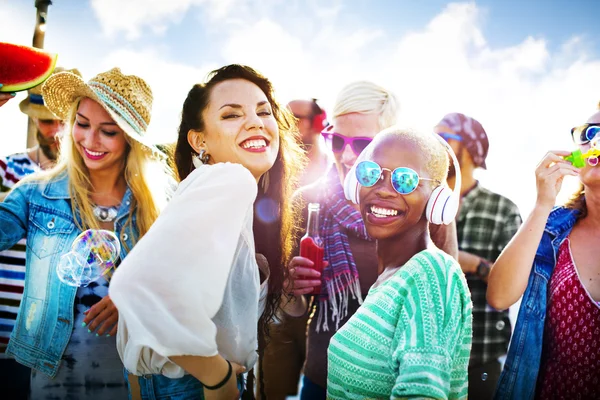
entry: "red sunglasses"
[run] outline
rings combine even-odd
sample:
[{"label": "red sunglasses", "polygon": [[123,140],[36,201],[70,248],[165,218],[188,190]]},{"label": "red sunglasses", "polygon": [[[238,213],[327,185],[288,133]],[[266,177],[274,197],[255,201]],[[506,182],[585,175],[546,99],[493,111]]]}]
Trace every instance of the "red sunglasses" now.
[{"label": "red sunglasses", "polygon": [[374,139],[369,137],[347,137],[338,133],[333,132],[333,126],[331,125],[321,132],[321,134],[325,140],[325,142],[330,149],[335,153],[339,153],[343,151],[348,144],[357,157],[367,146]]}]

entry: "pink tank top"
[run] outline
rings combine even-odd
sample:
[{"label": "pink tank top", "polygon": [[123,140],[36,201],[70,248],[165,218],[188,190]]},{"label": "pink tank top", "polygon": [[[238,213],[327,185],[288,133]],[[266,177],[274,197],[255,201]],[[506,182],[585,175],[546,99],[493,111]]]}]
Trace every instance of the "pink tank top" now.
[{"label": "pink tank top", "polygon": [[556,266],[551,276],[545,325],[542,356],[537,385],[537,399],[600,399],[600,307],[580,281],[571,253],[568,237],[560,247]]}]

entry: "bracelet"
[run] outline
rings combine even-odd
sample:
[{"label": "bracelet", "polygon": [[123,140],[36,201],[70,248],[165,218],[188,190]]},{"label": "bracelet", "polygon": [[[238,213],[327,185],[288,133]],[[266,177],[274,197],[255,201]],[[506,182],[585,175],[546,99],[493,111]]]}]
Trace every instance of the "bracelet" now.
[{"label": "bracelet", "polygon": [[212,386],[208,386],[202,383],[204,389],[211,390],[215,390],[219,389],[225,385],[229,380],[231,378],[232,372],[232,367],[231,363],[227,360],[226,360],[228,364],[228,370],[227,374],[223,380],[217,384]]}]

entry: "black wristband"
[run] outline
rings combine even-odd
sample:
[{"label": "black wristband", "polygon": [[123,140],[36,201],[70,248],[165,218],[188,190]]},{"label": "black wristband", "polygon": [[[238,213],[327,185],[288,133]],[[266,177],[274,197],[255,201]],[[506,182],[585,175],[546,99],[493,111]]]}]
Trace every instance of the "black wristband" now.
[{"label": "black wristband", "polygon": [[212,386],[209,386],[202,383],[204,389],[211,390],[215,390],[219,389],[225,385],[229,380],[231,378],[232,372],[232,367],[231,363],[227,360],[226,360],[228,364],[228,370],[227,374],[223,380],[217,384]]},{"label": "black wristband", "polygon": [[490,265],[486,260],[482,259],[481,258],[480,262],[477,267],[476,274],[479,278],[484,279],[488,277],[490,270],[491,266]]}]

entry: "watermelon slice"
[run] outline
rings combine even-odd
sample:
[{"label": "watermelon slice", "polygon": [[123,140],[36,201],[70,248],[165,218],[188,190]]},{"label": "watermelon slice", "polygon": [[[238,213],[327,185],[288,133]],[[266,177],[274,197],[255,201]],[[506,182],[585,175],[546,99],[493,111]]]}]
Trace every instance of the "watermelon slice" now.
[{"label": "watermelon slice", "polygon": [[0,88],[0,92],[15,92],[27,90],[44,82],[51,74],[55,67],[58,56],[32,47],[0,42],[0,83],[4,85]]}]

